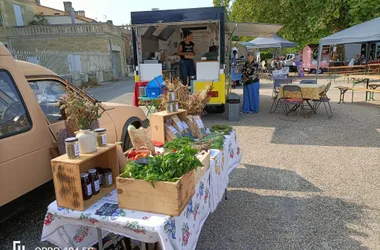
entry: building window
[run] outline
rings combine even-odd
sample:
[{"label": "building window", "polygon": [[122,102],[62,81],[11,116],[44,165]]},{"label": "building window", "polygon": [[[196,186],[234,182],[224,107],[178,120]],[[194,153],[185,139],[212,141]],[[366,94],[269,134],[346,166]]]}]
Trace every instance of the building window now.
[{"label": "building window", "polygon": [[11,76],[8,72],[4,70],[0,70],[0,139],[22,133],[30,130],[32,126],[32,122],[24,102]]},{"label": "building window", "polygon": [[20,5],[16,4],[13,4],[14,11],[16,20],[16,25],[19,26],[24,26],[24,22],[22,13],[22,9]]}]

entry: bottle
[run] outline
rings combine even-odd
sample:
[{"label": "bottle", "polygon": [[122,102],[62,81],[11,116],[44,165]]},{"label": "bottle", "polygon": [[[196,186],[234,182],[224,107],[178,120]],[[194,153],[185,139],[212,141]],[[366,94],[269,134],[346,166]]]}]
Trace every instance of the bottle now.
[{"label": "bottle", "polygon": [[93,194],[94,195],[98,194],[100,190],[100,184],[98,174],[96,169],[88,169],[89,177],[91,183]]},{"label": "bottle", "polygon": [[87,200],[91,198],[92,196],[92,189],[91,182],[90,182],[88,173],[83,173],[80,175],[81,177],[82,190],[83,196],[83,200]]}]

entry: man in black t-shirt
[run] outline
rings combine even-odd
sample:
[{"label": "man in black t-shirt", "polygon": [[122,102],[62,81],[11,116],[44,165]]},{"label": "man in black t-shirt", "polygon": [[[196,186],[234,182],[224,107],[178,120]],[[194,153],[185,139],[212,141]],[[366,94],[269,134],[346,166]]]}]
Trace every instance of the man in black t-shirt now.
[{"label": "man in black t-shirt", "polygon": [[188,77],[196,75],[195,74],[195,68],[193,59],[195,55],[194,50],[194,44],[192,41],[193,36],[191,31],[186,30],[185,32],[184,30],[184,41],[180,42],[178,48],[178,52],[176,53],[180,56],[181,60],[180,62],[181,72],[181,78],[182,82],[184,85],[188,85],[189,81]]}]

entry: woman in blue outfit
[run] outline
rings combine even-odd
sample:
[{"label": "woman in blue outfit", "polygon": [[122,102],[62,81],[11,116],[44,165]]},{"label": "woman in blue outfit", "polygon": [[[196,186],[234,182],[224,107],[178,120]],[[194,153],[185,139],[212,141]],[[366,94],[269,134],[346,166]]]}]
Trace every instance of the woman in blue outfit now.
[{"label": "woman in blue outfit", "polygon": [[258,113],[259,109],[259,92],[260,86],[258,70],[258,64],[254,60],[254,56],[252,53],[248,53],[248,60],[245,64],[242,71],[244,88],[243,91],[243,113]]}]

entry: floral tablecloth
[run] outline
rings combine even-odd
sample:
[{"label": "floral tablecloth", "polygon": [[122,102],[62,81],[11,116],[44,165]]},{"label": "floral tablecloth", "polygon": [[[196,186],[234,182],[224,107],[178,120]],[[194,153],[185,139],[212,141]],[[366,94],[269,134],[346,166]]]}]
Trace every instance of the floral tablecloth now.
[{"label": "floral tablecloth", "polygon": [[239,164],[241,157],[240,150],[238,146],[235,131],[231,135],[227,136],[225,142],[223,151],[215,150],[211,150],[211,155],[210,168],[196,185],[194,195],[180,216],[174,217],[164,215],[121,209],[117,209],[111,216],[101,216],[96,214],[98,210],[104,206],[117,206],[118,202],[118,198],[116,190],[110,193],[85,211],[80,211],[57,207],[56,200],[48,206],[48,210],[44,220],[44,224],[41,241],[49,241],[61,248],[70,247],[87,247],[97,243],[97,228],[101,229],[104,237],[110,232],[128,237],[140,241],[150,243],[160,242],[163,250],[182,249],[195,249],[203,225],[209,214],[214,211],[221,200],[228,184],[228,174]]}]

